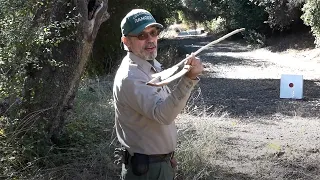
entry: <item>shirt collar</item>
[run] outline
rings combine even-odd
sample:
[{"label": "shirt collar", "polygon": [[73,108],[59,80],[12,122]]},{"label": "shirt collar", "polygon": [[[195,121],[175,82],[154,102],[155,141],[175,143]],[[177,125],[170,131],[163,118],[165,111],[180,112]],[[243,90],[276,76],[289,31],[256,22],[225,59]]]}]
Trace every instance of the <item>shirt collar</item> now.
[{"label": "shirt collar", "polygon": [[154,60],[154,66],[153,66],[148,62],[146,60],[142,59],[131,52],[127,52],[129,53],[127,54],[130,59],[141,67],[145,71],[150,71],[150,69],[152,69],[156,72],[160,72],[161,70],[161,64],[156,60]]}]

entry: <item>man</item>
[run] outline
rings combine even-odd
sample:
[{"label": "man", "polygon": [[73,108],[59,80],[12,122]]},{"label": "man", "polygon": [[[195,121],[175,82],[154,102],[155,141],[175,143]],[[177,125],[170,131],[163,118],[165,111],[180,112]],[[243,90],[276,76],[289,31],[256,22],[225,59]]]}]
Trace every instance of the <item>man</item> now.
[{"label": "man", "polygon": [[127,14],[123,19],[121,23],[122,41],[127,51],[127,55],[123,59],[114,79],[113,91],[115,111],[115,124],[118,140],[126,150],[122,174],[123,178],[127,180],[143,179],[172,180],[174,177],[174,162],[173,155],[177,142],[177,132],[174,120],[184,107],[194,86],[199,81],[198,76],[203,71],[203,66],[199,59],[191,55],[187,63],[193,67],[185,76],[181,78],[175,89],[171,92],[167,86],[159,87],[149,86],[145,84],[152,79],[151,75],[161,71],[161,66],[159,62],[155,60],[157,53],[157,41],[159,33],[163,26],[155,21],[154,18],[148,11],[141,9],[134,9]]}]

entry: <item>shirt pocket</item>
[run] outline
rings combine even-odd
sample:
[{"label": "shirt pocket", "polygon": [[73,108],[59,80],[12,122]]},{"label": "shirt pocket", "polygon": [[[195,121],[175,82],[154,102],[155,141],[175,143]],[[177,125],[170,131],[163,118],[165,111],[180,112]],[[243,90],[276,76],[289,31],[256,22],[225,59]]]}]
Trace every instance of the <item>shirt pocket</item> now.
[{"label": "shirt pocket", "polygon": [[159,92],[160,97],[164,99],[168,97],[170,93],[170,89],[166,86],[161,86],[163,87],[157,87],[157,91]]}]

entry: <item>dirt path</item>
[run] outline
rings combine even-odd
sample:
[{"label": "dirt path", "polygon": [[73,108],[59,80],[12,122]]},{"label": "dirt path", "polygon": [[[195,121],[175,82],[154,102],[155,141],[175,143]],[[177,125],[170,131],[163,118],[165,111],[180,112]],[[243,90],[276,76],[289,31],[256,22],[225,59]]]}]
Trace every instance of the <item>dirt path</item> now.
[{"label": "dirt path", "polygon": [[[202,79],[200,85],[203,95],[203,102],[208,106],[212,106],[221,108],[229,113],[232,117],[263,116],[267,117],[279,113],[289,115],[298,115],[304,117],[320,117],[320,69],[320,57],[318,57],[320,50],[318,49],[297,52],[291,51],[280,53],[274,53],[266,49],[250,49],[245,44],[226,42],[213,47],[205,52],[200,56],[206,66],[206,72]],[[280,92],[280,82],[281,74],[292,74],[303,75],[304,79],[304,100],[288,100],[279,98]],[[201,42],[198,47],[196,43],[190,47],[191,52],[207,42]]]},{"label": "dirt path", "polygon": [[[253,49],[245,44],[230,42],[223,42],[209,49],[200,56],[208,71],[202,76],[199,87],[188,105],[191,109],[195,107],[207,107],[206,111],[207,117],[189,118],[182,115],[179,125],[181,131],[184,124],[190,124],[203,135],[212,133],[214,128],[215,141],[210,145],[215,156],[209,160],[212,166],[221,170],[210,176],[214,179],[320,179],[320,55],[320,49],[301,51],[290,50],[285,52],[275,53],[266,48],[260,49]],[[279,99],[281,74],[299,74],[304,76],[304,100]],[[201,42],[194,42],[190,45],[185,46],[191,53],[210,41]]]}]

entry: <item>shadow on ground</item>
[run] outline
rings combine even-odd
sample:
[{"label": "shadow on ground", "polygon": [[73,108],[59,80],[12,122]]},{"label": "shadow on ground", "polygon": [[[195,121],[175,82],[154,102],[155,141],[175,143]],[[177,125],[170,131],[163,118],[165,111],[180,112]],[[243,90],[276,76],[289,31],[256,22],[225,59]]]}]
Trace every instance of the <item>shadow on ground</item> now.
[{"label": "shadow on ground", "polygon": [[280,113],[291,116],[298,115],[302,117],[320,117],[320,88],[316,81],[304,80],[304,99],[300,100],[286,99],[279,99],[280,89],[279,90],[280,80],[276,79],[232,79],[203,77],[198,86],[201,90],[202,101],[198,101],[198,106],[204,103],[207,107],[210,106],[217,108],[221,108],[225,111],[229,113],[231,117],[249,117],[256,116],[254,117],[269,116],[276,113]]},{"label": "shadow on ground", "polygon": [[[206,37],[189,37],[185,38],[167,39],[161,39],[159,42],[159,53],[160,51],[158,58],[161,58],[162,54],[161,51],[166,51],[171,47],[175,48],[177,52],[176,51],[178,57],[181,57],[181,60],[188,54],[195,52],[202,47],[213,41],[217,39],[216,37],[212,36],[208,36]],[[202,51],[200,55],[207,54],[205,53],[220,52],[244,52],[252,50],[253,48],[251,47],[246,43],[239,41],[228,41],[228,39],[211,46],[207,49]],[[179,59],[174,61],[179,62]]]},{"label": "shadow on ground", "polygon": [[[304,99],[300,100],[286,99],[280,99],[280,79],[235,79],[217,78],[216,72],[210,72],[201,79],[199,86],[201,89],[201,100],[194,104],[198,106],[205,104],[206,108],[212,106],[212,111],[217,108],[221,108],[232,116],[237,117],[270,116],[279,113],[291,116],[314,117],[320,117],[320,89],[318,81],[304,80]],[[268,66],[270,62],[256,61],[253,59],[249,59],[226,56],[216,55],[216,52],[222,53],[226,52],[246,52],[253,49],[245,43],[241,42],[235,42],[223,41],[205,50],[199,55],[203,62],[207,62],[211,66],[219,69],[219,65],[230,66],[240,66],[263,67]],[[169,40],[170,44],[175,44],[178,49],[179,57],[176,62],[183,60],[182,55],[189,54],[196,51],[203,46],[218,38],[213,37],[189,38]],[[282,44],[278,44],[274,40],[270,50],[275,51],[282,51],[289,48],[301,49],[300,48],[312,47],[311,43],[294,45],[295,47],[287,46],[292,43]],[[294,42],[300,38],[293,36],[296,38],[291,38],[290,42]],[[305,37],[312,38],[309,33]],[[161,43],[164,45],[165,41]]]},{"label": "shadow on ground", "polygon": [[[209,52],[209,53],[216,52],[246,52],[252,50],[253,48],[244,43],[238,42],[224,41],[217,44],[210,46],[205,50],[202,51],[201,54],[205,54]],[[207,41],[207,38],[206,41],[202,42],[195,42],[191,44],[187,45],[184,46],[186,52],[189,53],[197,51],[197,50],[206,45],[210,43],[210,41]]]},{"label": "shadow on ground", "polygon": [[266,44],[268,49],[273,52],[281,52],[285,51],[289,49],[301,50],[311,48],[315,48],[315,44],[314,43],[315,39],[311,32],[309,31],[301,33],[293,33],[285,35],[282,35],[280,34],[271,38],[267,40]]},{"label": "shadow on ground", "polygon": [[250,59],[240,58],[223,55],[217,55],[206,53],[208,54],[203,55],[200,57],[202,62],[211,64],[213,66],[217,66],[217,67],[221,65],[232,66],[246,66],[257,67],[266,66],[271,64],[271,62],[259,60],[259,61],[254,60],[256,59]]},{"label": "shadow on ground", "polygon": [[[302,100],[284,99],[280,99],[280,79],[242,79],[230,79],[217,77],[217,73],[211,69],[208,73],[201,77],[199,85],[201,89],[201,98],[196,101],[192,99],[194,105],[200,106],[213,107],[208,113],[212,111],[216,111],[217,108],[228,113],[232,117],[251,117],[264,116],[268,117],[278,113],[291,116],[312,117],[320,117],[320,89],[318,81],[304,80],[304,97]],[[228,52],[244,52],[253,50],[248,45],[242,42],[233,42],[223,41],[203,51],[200,55],[201,60],[216,69],[221,65],[233,67],[238,66],[258,67],[265,68],[272,62],[235,57],[221,55],[221,53]],[[193,52],[215,39],[211,38],[203,38],[198,41],[195,39],[185,39],[180,42],[179,47],[184,49],[185,54]],[[301,46],[295,48],[306,48],[303,44]],[[220,52],[219,56],[214,53]],[[287,48],[289,46],[281,46]]]}]

